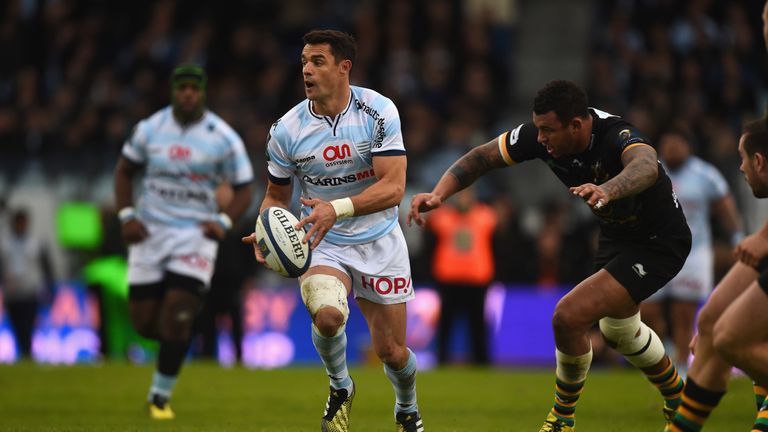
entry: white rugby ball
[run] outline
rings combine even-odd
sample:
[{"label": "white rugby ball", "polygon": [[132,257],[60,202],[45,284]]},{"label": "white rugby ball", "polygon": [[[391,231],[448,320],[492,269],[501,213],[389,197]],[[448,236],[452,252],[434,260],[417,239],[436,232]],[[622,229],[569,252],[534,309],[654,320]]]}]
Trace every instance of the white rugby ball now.
[{"label": "white rugby ball", "polygon": [[257,220],[255,228],[255,236],[262,255],[272,269],[283,276],[288,277],[297,277],[305,273],[309,266],[311,259],[311,251],[308,244],[301,241],[306,233],[304,229],[296,230],[295,225],[300,221],[286,209],[278,207],[268,207],[262,211]]}]

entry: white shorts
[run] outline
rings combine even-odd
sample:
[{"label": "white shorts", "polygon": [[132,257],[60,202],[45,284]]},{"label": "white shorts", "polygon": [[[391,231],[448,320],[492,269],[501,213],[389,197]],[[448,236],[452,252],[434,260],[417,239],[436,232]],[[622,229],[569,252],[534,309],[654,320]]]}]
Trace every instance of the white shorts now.
[{"label": "white shorts", "polygon": [[704,247],[692,250],[679,273],[665,286],[647,299],[647,301],[660,301],[667,298],[675,300],[698,302],[705,301],[713,289],[714,278],[713,273],[713,253],[711,248]]},{"label": "white shorts", "polygon": [[401,229],[398,224],[390,233],[372,242],[354,245],[340,245],[322,241],[312,253],[312,259],[310,267],[321,266],[330,266],[348,274],[352,281],[352,286],[355,298],[360,297],[375,303],[384,304],[394,304],[406,302],[415,297],[411,278],[409,257],[406,242]]},{"label": "white shorts", "polygon": [[200,227],[194,226],[181,228],[145,223],[150,235],[144,241],[128,246],[128,278],[129,284],[149,284],[158,282],[162,280],[166,271],[190,277],[201,281],[208,288],[213,273],[218,246],[217,242],[204,236]]}]

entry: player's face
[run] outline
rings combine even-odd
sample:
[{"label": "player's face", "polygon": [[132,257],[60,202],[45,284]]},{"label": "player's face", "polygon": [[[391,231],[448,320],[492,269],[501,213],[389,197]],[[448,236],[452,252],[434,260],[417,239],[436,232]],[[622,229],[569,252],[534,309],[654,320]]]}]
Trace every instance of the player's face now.
[{"label": "player's face", "polygon": [[739,142],[738,151],[741,158],[741,164],[739,168],[744,175],[746,181],[752,190],[755,197],[760,198],[768,197],[768,186],[761,181],[756,168],[755,163],[756,155],[749,156],[744,148],[745,135],[742,135]]},{"label": "player's face", "polygon": [[186,113],[193,113],[199,109],[202,99],[202,92],[198,85],[194,83],[182,83],[178,85],[174,91],[174,97],[176,101],[176,107]]},{"label": "player's face", "polygon": [[673,170],[683,164],[690,154],[690,147],[684,137],[674,133],[670,133],[663,135],[659,142],[659,155],[664,162]]},{"label": "player's face", "polygon": [[570,154],[577,152],[578,140],[577,130],[572,123],[564,124],[560,121],[557,115],[553,110],[541,115],[533,113],[533,123],[537,127],[538,131],[537,141],[544,146],[549,154],[555,158]]},{"label": "player's face", "polygon": [[308,44],[304,46],[301,56],[305,93],[308,99],[314,101],[321,101],[333,95],[342,88],[345,76],[342,65],[343,61],[337,63],[333,55],[329,44]]}]

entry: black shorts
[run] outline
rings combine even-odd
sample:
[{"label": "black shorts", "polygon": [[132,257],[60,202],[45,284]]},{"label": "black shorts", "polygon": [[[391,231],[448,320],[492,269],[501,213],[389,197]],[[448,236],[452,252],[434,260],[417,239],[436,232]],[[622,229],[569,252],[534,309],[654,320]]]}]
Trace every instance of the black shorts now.
[{"label": "black shorts", "polygon": [[160,300],[164,298],[165,294],[168,289],[179,289],[190,292],[197,295],[204,300],[205,284],[201,281],[192,277],[172,272],[166,272],[163,279],[158,282],[147,284],[131,284],[129,287],[129,300],[145,300],[149,299]]},{"label": "black shorts", "polygon": [[647,240],[620,240],[613,237],[608,237],[601,234],[595,260],[595,271],[603,268],[625,287],[634,301],[638,304],[664,286],[679,272],[686,260],[691,248],[691,241],[690,230],[672,235],[659,235]]}]

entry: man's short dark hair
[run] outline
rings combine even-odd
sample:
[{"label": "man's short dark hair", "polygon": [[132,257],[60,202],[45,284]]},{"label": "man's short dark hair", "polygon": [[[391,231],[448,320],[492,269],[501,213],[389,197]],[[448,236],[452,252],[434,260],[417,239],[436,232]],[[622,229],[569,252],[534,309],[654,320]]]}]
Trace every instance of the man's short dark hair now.
[{"label": "man's short dark hair", "polygon": [[349,60],[354,64],[356,53],[356,42],[353,36],[347,33],[335,30],[314,30],[307,33],[303,36],[303,43],[312,45],[323,44],[329,44],[336,63],[345,60]]},{"label": "man's short dark hair", "polygon": [[768,157],[768,124],[766,119],[760,119],[758,120],[750,121],[743,126],[742,133],[744,137],[744,149],[747,154],[751,156],[758,152]]},{"label": "man's short dark hair", "polygon": [[535,114],[540,115],[546,114],[547,112],[554,111],[561,123],[565,124],[575,117],[585,117],[589,115],[587,97],[584,91],[572,81],[559,80],[548,82],[539,92],[534,99],[534,105],[533,110]]}]

